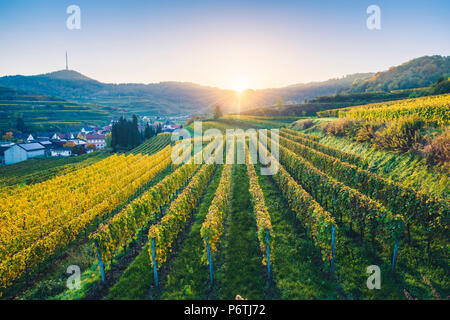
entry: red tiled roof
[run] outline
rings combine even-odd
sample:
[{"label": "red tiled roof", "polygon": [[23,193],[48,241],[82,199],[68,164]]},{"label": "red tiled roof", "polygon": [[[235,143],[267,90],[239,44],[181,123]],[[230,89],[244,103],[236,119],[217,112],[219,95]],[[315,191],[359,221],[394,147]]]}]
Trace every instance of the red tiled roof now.
[{"label": "red tiled roof", "polygon": [[87,134],[86,137],[86,139],[90,140],[95,139],[106,139],[106,136],[103,134]]}]

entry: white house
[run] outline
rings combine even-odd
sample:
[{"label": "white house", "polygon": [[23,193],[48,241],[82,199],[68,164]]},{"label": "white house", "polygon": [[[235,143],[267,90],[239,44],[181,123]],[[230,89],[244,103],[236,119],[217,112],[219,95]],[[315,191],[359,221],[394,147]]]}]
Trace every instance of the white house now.
[{"label": "white house", "polygon": [[50,152],[52,157],[59,156],[64,157],[71,156],[72,152],[72,149],[68,147],[61,147],[53,149]]},{"label": "white house", "polygon": [[57,133],[56,133],[52,135],[51,139],[54,140],[62,140],[59,134]]},{"label": "white house", "polygon": [[87,142],[81,139],[77,138],[76,139],[72,139],[67,142],[72,142],[76,144],[74,145],[85,145],[86,143]]},{"label": "white house", "polygon": [[11,145],[6,145],[0,146],[0,163],[8,165],[8,164],[12,164],[26,160],[27,160],[27,152],[17,144],[9,144]]},{"label": "white house", "polygon": [[63,133],[56,133],[50,138],[53,140],[61,140],[59,141],[74,139],[74,135],[71,133],[61,134]]},{"label": "white house", "polygon": [[91,144],[95,144],[97,150],[104,149],[106,146],[106,136],[103,134],[87,134],[86,137],[87,143]]},{"label": "white house", "polygon": [[50,156],[51,154],[51,152],[50,151],[55,148],[56,145],[52,142],[47,140],[48,141],[39,141],[39,145],[40,144],[45,147],[45,151],[44,152],[46,156]]},{"label": "white house", "polygon": [[80,132],[84,135],[85,135],[94,131],[94,129],[89,127],[83,127]]},{"label": "white house", "polygon": [[24,144],[19,144],[18,146],[25,150],[27,155],[27,159],[28,159],[40,156],[44,156],[45,154],[45,148],[42,144],[38,143],[22,143]]}]

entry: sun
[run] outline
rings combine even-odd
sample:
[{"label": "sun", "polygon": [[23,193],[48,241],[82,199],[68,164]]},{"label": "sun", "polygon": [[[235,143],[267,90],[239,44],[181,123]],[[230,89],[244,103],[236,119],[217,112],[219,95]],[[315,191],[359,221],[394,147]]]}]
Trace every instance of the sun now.
[{"label": "sun", "polygon": [[238,79],[233,82],[232,90],[233,90],[240,94],[244,91],[249,88],[249,86],[248,81],[247,81],[244,79]]},{"label": "sun", "polygon": [[247,86],[239,85],[238,86],[234,86],[233,90],[240,94],[247,89]]}]

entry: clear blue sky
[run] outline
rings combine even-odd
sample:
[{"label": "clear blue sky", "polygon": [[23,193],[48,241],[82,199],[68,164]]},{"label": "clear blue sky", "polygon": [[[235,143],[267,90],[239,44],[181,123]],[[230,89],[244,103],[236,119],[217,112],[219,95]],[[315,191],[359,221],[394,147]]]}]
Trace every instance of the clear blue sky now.
[{"label": "clear blue sky", "polygon": [[[327,79],[357,72],[379,71],[419,56],[437,54],[450,55],[450,1],[375,1],[270,1],[260,0],[192,1],[170,0],[158,1],[130,0],[126,1],[60,0],[1,0],[0,5],[0,75],[25,74],[37,74],[63,69],[65,65],[65,49],[69,51],[69,67],[104,82],[135,82],[186,81],[225,88],[249,87],[254,88],[277,87],[296,83]],[[66,9],[71,3],[81,7],[81,30],[67,30],[66,25]],[[366,9],[371,3],[381,7],[381,30],[367,30],[366,25]]]}]

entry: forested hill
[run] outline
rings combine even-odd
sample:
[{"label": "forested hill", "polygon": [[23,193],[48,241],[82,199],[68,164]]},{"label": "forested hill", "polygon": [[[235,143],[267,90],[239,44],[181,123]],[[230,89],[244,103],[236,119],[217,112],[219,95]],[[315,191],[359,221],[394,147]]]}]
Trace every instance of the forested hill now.
[{"label": "forested hill", "polygon": [[[55,72],[32,76],[24,76],[20,75],[0,77],[0,84],[20,90],[24,90],[46,95],[54,96],[73,101],[84,103],[95,103],[124,108],[130,113],[147,114],[156,114],[205,113],[211,111],[215,103],[221,104],[225,110],[232,110],[238,107],[238,96],[234,91],[205,86],[184,82],[165,82],[149,84],[130,83],[126,84],[111,84],[99,82],[73,70],[62,70]],[[333,94],[340,90],[346,89],[357,79],[369,77],[373,74],[356,74],[337,79],[331,79],[326,81],[292,85],[287,87],[281,88],[245,91],[240,98],[240,107],[245,109],[257,106],[274,104],[281,97],[285,102],[298,103],[322,95]]]},{"label": "forested hill", "polygon": [[[62,70],[53,73],[31,76],[6,76],[0,78],[0,85],[47,95],[60,97],[64,99],[85,103],[95,103],[118,107],[122,107],[131,113],[146,114],[155,114],[206,113],[211,111],[215,103],[221,104],[225,110],[233,111],[238,105],[238,96],[234,91],[205,86],[184,82],[166,82],[147,84],[130,83],[126,84],[111,84],[99,82],[72,70]],[[240,96],[240,105],[243,110],[257,106],[275,104],[280,97],[287,103],[299,103],[317,96],[333,94],[341,90],[347,89],[355,80],[369,77],[373,74],[355,74],[336,79],[331,79],[326,81],[292,85],[287,87],[257,90],[247,90]]]},{"label": "forested hill", "polygon": [[367,79],[355,81],[348,90],[342,90],[349,92],[364,92],[387,91],[425,87],[432,85],[434,83],[442,76],[448,77],[450,74],[450,56],[443,56],[435,55],[433,56],[426,56],[411,60],[398,66],[389,68],[389,70],[375,73],[373,76]]},{"label": "forested hill", "polygon": [[215,103],[229,104],[231,99],[235,99],[235,93],[229,90],[223,90],[191,83],[171,82],[166,82],[151,84],[138,84],[134,83],[124,84],[113,84],[99,82],[73,70],[63,70],[45,74],[30,76],[6,76],[0,78],[0,85],[41,94],[54,96],[73,101],[84,103],[95,103],[118,107],[122,107],[131,113],[150,114],[165,114],[196,113],[204,111]]},{"label": "forested hill", "polygon": [[[237,94],[231,90],[227,90],[185,82],[166,82],[147,84],[132,83],[122,84],[102,83],[73,70],[62,70],[55,72],[31,76],[24,76],[20,75],[0,77],[0,85],[44,95],[53,96],[81,103],[90,103],[123,108],[131,114],[135,113],[144,115],[183,114],[195,114],[211,112],[215,103],[221,104],[225,112],[232,112],[237,110],[239,100]],[[442,76],[450,74],[450,57],[434,56],[425,56],[411,61],[383,72],[373,73],[359,73],[324,81],[290,85],[286,87],[256,90],[247,90],[240,96],[240,106],[242,110],[274,105],[281,99],[285,105],[303,103],[319,96],[332,95],[339,93],[346,93],[384,91],[415,88],[429,86]]]}]

